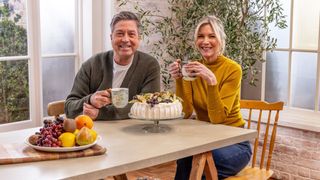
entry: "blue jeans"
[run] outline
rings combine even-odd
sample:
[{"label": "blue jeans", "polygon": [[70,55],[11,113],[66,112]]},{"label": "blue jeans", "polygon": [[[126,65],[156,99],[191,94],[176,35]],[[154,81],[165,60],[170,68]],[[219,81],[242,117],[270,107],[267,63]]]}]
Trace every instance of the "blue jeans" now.
[{"label": "blue jeans", "polygon": [[[251,147],[249,141],[245,141],[237,144],[232,145],[218,149],[212,150],[214,162],[218,172],[218,177],[219,179],[223,179],[236,174],[247,165],[250,160],[252,154]],[[192,164],[192,156],[191,156],[177,160],[177,169],[175,177],[175,180],[188,180],[190,175]]]}]

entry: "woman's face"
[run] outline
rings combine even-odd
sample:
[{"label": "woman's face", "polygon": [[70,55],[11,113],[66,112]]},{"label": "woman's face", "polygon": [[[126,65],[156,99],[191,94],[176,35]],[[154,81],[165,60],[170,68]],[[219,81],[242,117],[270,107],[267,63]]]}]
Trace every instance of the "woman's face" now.
[{"label": "woman's face", "polygon": [[197,48],[201,54],[206,60],[210,62],[214,61],[217,57],[219,53],[220,49],[220,44],[214,31],[210,24],[204,24],[199,28],[199,32],[198,32],[196,41],[195,43]]}]

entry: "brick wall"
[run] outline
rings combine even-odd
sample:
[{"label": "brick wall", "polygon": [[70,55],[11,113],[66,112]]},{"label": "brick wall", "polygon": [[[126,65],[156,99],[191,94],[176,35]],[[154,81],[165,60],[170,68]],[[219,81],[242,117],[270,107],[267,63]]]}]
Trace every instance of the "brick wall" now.
[{"label": "brick wall", "polygon": [[278,129],[275,147],[273,155],[272,164],[272,169],[274,169],[274,178],[279,179],[298,180],[311,179],[315,179],[320,180],[320,132],[314,132],[296,129],[284,127],[279,127]]},{"label": "brick wall", "polygon": [[[274,175],[272,176],[274,179],[289,180],[308,180],[312,179],[316,180],[320,180],[320,132],[314,132],[308,131],[285,127],[278,126],[276,139],[270,168],[274,171]],[[262,138],[263,140],[265,126],[262,124],[261,128],[259,145],[262,146]],[[251,128],[255,128],[255,123],[253,123]],[[260,162],[258,158],[257,164]],[[257,157],[260,158],[259,154]],[[258,152],[260,152],[260,148]]]},{"label": "brick wall", "polygon": [[[274,151],[272,160],[271,169],[275,171],[273,178],[277,179],[290,180],[294,180],[315,179],[320,180],[320,133],[307,131],[296,129],[284,127],[278,127],[278,132]],[[166,1],[151,0],[145,1],[140,0],[130,1],[133,2],[139,2],[141,6],[149,10],[151,10],[157,7],[163,15],[169,14],[168,9],[168,5]],[[114,4],[115,12],[118,12],[122,10],[127,10],[135,12],[134,7],[136,3],[132,4],[128,4],[120,8],[118,7],[119,3],[117,0]],[[143,41],[140,48],[143,51],[147,52],[150,50]],[[148,37],[151,41],[155,37]]]}]

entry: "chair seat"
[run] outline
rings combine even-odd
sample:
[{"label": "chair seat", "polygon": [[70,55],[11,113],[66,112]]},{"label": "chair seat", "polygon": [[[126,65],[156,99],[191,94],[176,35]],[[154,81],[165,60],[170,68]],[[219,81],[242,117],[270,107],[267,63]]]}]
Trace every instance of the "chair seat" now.
[{"label": "chair seat", "polygon": [[226,180],[266,180],[270,178],[272,176],[273,172],[272,170],[261,169],[257,167],[252,168],[251,166],[248,166],[242,170],[235,176],[230,177],[225,179]]}]

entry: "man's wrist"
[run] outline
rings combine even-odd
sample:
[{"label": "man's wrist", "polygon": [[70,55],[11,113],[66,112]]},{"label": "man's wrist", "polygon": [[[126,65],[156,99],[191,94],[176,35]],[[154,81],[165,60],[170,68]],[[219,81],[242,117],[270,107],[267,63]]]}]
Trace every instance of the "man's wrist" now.
[{"label": "man's wrist", "polygon": [[92,94],[90,94],[88,98],[88,102],[87,103],[91,105],[92,105],[91,100],[91,98]]}]

